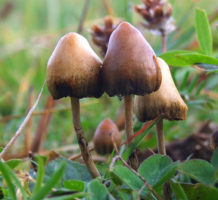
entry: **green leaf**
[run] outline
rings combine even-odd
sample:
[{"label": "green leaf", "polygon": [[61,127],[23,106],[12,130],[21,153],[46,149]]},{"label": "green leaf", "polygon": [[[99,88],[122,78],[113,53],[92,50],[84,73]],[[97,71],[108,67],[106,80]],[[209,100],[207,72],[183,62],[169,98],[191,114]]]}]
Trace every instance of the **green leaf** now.
[{"label": "green leaf", "polygon": [[209,187],[205,185],[201,184],[182,184],[182,186],[188,198],[188,200],[217,200],[218,194],[218,189],[214,187]]},{"label": "green leaf", "polygon": [[170,185],[171,187],[173,192],[174,192],[176,199],[177,200],[188,200],[188,197],[187,197],[185,192],[181,185],[179,183],[175,182],[172,180],[170,181]]},{"label": "green leaf", "polygon": [[197,35],[198,41],[200,45],[201,50],[206,54],[209,55],[211,55],[212,51],[212,35],[211,30],[209,24],[209,23],[206,12],[204,10],[197,8],[196,7],[195,14],[195,24]]},{"label": "green leaf", "polygon": [[214,166],[216,170],[215,171],[215,176],[214,174],[216,182],[218,179],[218,149],[217,147],[213,154],[211,160],[211,164]]},{"label": "green leaf", "polygon": [[168,180],[175,174],[176,170],[176,165],[179,163],[173,163],[171,159],[167,156],[157,154],[152,156],[151,156],[142,163],[139,168],[138,171],[141,176],[147,180],[150,185],[154,187],[157,187],[161,185]]},{"label": "green leaf", "polygon": [[207,185],[213,185],[215,181],[214,175],[215,171],[215,169],[211,164],[206,161],[197,159],[192,160],[186,161],[185,162],[179,165],[178,166],[178,170],[182,173],[183,173],[200,182]]},{"label": "green leaf", "polygon": [[35,158],[37,162],[38,166],[37,167],[37,173],[36,182],[33,190],[33,194],[31,195],[35,195],[40,189],[43,182],[44,176],[45,170],[44,172],[44,167],[43,158],[39,157],[41,156],[36,156]]},{"label": "green leaf", "polygon": [[83,181],[77,180],[65,180],[64,183],[64,187],[70,190],[74,191],[83,192],[85,187],[85,183]]},{"label": "green leaf", "polygon": [[116,185],[122,185],[123,182],[122,181],[113,171],[111,173],[110,171],[110,176],[113,181]]},{"label": "green leaf", "polygon": [[1,161],[0,162],[0,170],[4,179],[5,179],[8,189],[9,194],[12,199],[15,200],[16,200],[16,193],[14,184],[13,184],[11,179],[10,174],[7,169],[5,164]]},{"label": "green leaf", "polygon": [[168,65],[175,66],[189,66],[189,64],[184,60],[177,56],[185,53],[189,53],[192,51],[180,50],[171,50],[173,51],[168,51],[159,55],[159,57],[165,60],[168,64]]},{"label": "green leaf", "polygon": [[132,189],[135,190],[140,190],[140,189],[143,185],[144,184],[142,180],[137,176],[129,169],[127,167],[121,166],[116,166],[113,171],[120,179]]},{"label": "green leaf", "polygon": [[92,194],[91,195],[89,199],[92,200],[104,200],[108,199],[109,195],[110,196],[106,187],[104,184],[100,183],[100,180],[99,179],[95,179],[89,183],[88,188],[88,192]]},{"label": "green leaf", "polygon": [[13,169],[18,166],[21,162],[21,160],[19,159],[12,159],[5,162],[11,169]]},{"label": "green leaf", "polygon": [[213,154],[211,159],[211,163],[217,170],[218,166],[218,149],[217,147]]},{"label": "green leaf", "polygon": [[33,196],[31,199],[32,200],[36,200],[43,199],[52,189],[61,179],[61,178],[64,173],[66,167],[66,163],[62,162],[60,165],[60,166],[53,175],[52,174],[50,178],[43,187],[41,187],[39,191],[34,195]]},{"label": "green leaf", "polygon": [[118,193],[120,197],[121,200],[123,200],[130,199],[130,195],[125,192],[121,190],[119,190]]},{"label": "green leaf", "polygon": [[58,158],[48,163],[45,170],[45,179],[47,180],[51,177],[49,176],[55,172],[55,171],[59,166],[61,162],[65,162],[66,164],[66,168],[65,172],[62,177],[61,182],[63,182],[66,180],[81,180],[87,182],[91,180],[93,180],[92,179],[89,172],[88,171],[86,166],[81,164],[77,162],[74,162],[65,158],[61,157],[58,157]]},{"label": "green leaf", "polygon": [[193,65],[197,65],[201,66],[198,68],[204,69],[203,66],[209,65],[214,65],[214,69],[217,70],[218,63],[218,59],[217,59],[214,57],[191,51],[179,50],[172,50],[174,51],[169,51],[158,56],[165,60],[168,64],[168,65],[181,67]]}]

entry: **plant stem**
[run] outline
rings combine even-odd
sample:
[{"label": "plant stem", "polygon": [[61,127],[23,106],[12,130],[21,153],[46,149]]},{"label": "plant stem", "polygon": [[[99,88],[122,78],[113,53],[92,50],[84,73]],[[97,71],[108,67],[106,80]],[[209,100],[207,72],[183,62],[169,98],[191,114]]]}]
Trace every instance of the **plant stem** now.
[{"label": "plant stem", "polygon": [[161,36],[162,44],[162,51],[163,53],[166,52],[167,48],[166,50],[166,36],[163,32]]},{"label": "plant stem", "polygon": [[[163,119],[160,119],[158,123],[157,121],[156,127],[157,131],[157,135],[158,149],[159,154],[166,155],[165,142],[163,128]],[[166,35],[162,32],[161,38],[162,40],[162,52],[166,52]]]},{"label": "plant stem", "polygon": [[124,102],[125,106],[125,129],[127,140],[133,135],[133,123],[132,118],[133,108],[133,104],[132,97],[130,94],[129,96],[125,96],[125,101],[124,99],[125,103]]},{"label": "plant stem", "polygon": [[164,137],[163,126],[163,119],[160,119],[159,122],[157,122],[156,126],[157,134],[158,150],[159,154],[164,155],[166,155],[165,141]]},{"label": "plant stem", "polygon": [[81,34],[83,30],[83,25],[88,12],[90,0],[84,0],[84,5],[80,19],[78,27],[77,32]]},{"label": "plant stem", "polygon": [[[33,123],[32,116],[31,116],[27,124],[26,130],[24,138],[24,154],[28,154],[31,148],[32,135],[32,131]],[[34,101],[34,91],[32,87],[30,87],[28,97],[28,111],[30,110],[33,105]]]},{"label": "plant stem", "polygon": [[[166,155],[165,141],[164,137],[163,126],[163,119],[160,119],[159,122],[158,121],[156,125],[157,133],[158,149],[158,153],[162,155]],[[169,182],[167,182],[163,184],[163,189],[164,199],[166,200],[170,200],[171,198],[171,190]]]},{"label": "plant stem", "polygon": [[74,128],[76,132],[77,136],[78,143],[80,147],[81,153],[84,161],[88,169],[88,170],[93,178],[100,176],[100,174],[98,171],[98,170],[95,165],[88,148],[88,143],[85,138],[80,121],[80,106],[79,99],[75,98],[71,98],[71,103],[73,119]]}]

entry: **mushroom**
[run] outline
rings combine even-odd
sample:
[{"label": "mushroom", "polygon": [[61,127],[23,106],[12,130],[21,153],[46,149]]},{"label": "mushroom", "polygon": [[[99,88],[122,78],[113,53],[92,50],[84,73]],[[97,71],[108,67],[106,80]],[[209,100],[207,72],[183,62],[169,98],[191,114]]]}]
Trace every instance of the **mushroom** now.
[{"label": "mushroom", "polygon": [[152,120],[160,115],[163,117],[157,124],[158,149],[160,154],[166,154],[165,146],[164,142],[163,123],[162,119],[175,120],[185,120],[187,115],[188,108],[181,97],[175,85],[170,72],[169,66],[161,58],[157,58],[157,61],[161,69],[162,77],[162,81],[161,85],[159,89],[151,94],[147,94],[143,96],[135,96],[134,108],[136,116],[140,122],[144,122],[148,120]]},{"label": "mushroom", "polygon": [[94,146],[94,148],[97,153],[102,155],[109,154],[113,151],[114,147],[114,145],[115,143],[118,149],[120,145],[122,138],[121,134],[118,129],[118,128],[114,122],[111,119],[107,118],[100,123],[97,128],[95,134],[93,138]]},{"label": "mushroom", "polygon": [[48,88],[53,98],[57,99],[68,96],[71,97],[71,103],[73,119],[74,128],[77,134],[78,141],[84,161],[90,173],[94,178],[100,175],[92,159],[88,149],[88,144],[85,138],[80,121],[80,108],[79,99],[86,97],[100,97],[103,92],[101,85],[100,76],[100,71],[102,63],[99,57],[95,53],[90,46],[87,40],[82,36],[76,33],[68,33],[62,37],[59,41],[50,58],[48,62],[47,71],[47,75],[46,80]]},{"label": "mushroom", "polygon": [[146,93],[150,93],[157,90],[159,88],[161,81],[161,74],[160,69],[156,61],[156,57],[154,51],[138,30],[127,22],[122,22],[112,33],[109,41],[108,48],[103,64],[102,73],[102,79],[104,88],[108,95],[112,96],[116,95],[125,97],[125,128],[128,139],[132,134],[133,130],[132,129],[132,94],[143,95]]}]

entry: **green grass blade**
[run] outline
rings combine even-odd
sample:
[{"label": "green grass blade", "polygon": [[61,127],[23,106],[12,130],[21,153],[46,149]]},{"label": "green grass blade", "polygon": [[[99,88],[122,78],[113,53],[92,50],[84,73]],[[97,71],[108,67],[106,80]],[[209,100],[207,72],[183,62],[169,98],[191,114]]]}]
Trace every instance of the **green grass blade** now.
[{"label": "green grass blade", "polygon": [[0,170],[2,173],[2,175],[6,182],[8,189],[9,195],[11,196],[12,200],[16,200],[16,193],[15,188],[13,184],[10,176],[10,172],[8,172],[8,171],[5,164],[1,161],[0,162]]},{"label": "green grass blade", "polygon": [[179,90],[184,90],[187,85],[188,81],[188,80],[190,73],[188,70],[185,74],[180,86],[179,85]]},{"label": "green grass blade", "polygon": [[217,40],[218,38],[218,25],[216,25],[216,30]]},{"label": "green grass blade", "polygon": [[61,164],[58,170],[55,172],[44,186],[45,187],[40,188],[40,190],[36,193],[38,194],[32,195],[34,196],[30,199],[32,200],[36,200],[43,199],[52,189],[60,180],[65,170],[66,165],[65,163],[61,163]]},{"label": "green grass blade", "polygon": [[36,183],[33,190],[33,195],[35,195],[40,189],[43,182],[44,176],[44,166],[43,161],[41,157],[36,157],[38,166],[37,170],[37,174]]},{"label": "green grass blade", "polygon": [[201,82],[197,89],[195,95],[198,96],[202,90],[206,85],[206,82],[202,82],[202,84]]},{"label": "green grass blade", "polygon": [[8,165],[5,165],[5,167],[8,172],[8,173],[11,177],[15,184],[20,190],[22,194],[24,199],[27,199],[27,195],[26,191],[25,191],[23,186],[21,184],[18,178],[17,177]]},{"label": "green grass blade", "polygon": [[190,94],[196,86],[197,85],[198,77],[199,76],[195,75],[192,80],[189,84],[187,91],[189,95]]},{"label": "green grass blade", "polygon": [[197,36],[200,47],[203,52],[208,55],[211,55],[212,51],[212,35],[211,30],[209,24],[209,23],[206,12],[204,10],[197,8],[195,11],[195,23]]}]

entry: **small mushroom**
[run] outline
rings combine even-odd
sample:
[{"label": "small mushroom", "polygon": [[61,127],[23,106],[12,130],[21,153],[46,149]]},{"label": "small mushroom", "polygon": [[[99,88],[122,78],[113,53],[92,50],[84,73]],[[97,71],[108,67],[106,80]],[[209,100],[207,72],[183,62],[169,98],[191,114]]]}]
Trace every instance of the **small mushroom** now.
[{"label": "small mushroom", "polygon": [[[188,109],[186,105],[180,95],[175,85],[170,72],[169,66],[161,58],[157,58],[157,61],[161,69],[162,77],[162,82],[160,88],[155,92],[151,94],[147,94],[143,96],[135,96],[134,106],[135,114],[139,121],[144,122],[148,120],[151,120],[161,115],[163,119],[174,120],[185,120],[187,116]],[[160,154],[166,154],[164,144],[163,127],[163,123],[161,119],[157,126],[157,130],[158,138],[158,143],[160,143],[159,150]]]},{"label": "small mushroom", "polygon": [[161,76],[160,69],[156,61],[156,57],[154,51],[138,30],[127,22],[122,22],[112,33],[109,41],[108,48],[103,64],[102,73],[102,79],[104,88],[108,95],[112,96],[116,95],[125,97],[125,116],[126,132],[128,139],[132,134],[132,94],[143,95],[146,93],[150,93],[157,90],[159,88],[161,81]]},{"label": "small mushroom", "polygon": [[103,92],[100,81],[100,70],[102,63],[100,59],[95,53],[90,46],[87,40],[82,36],[76,33],[68,33],[62,37],[59,41],[48,62],[46,82],[49,90],[54,99],[57,99],[68,96],[71,97],[71,103],[74,127],[77,134],[78,141],[84,161],[91,175],[94,177],[100,176],[100,175],[92,159],[88,149],[88,144],[85,138],[80,121],[80,108],[79,99],[86,97],[100,97]]},{"label": "small mushroom", "polygon": [[93,138],[94,146],[95,151],[99,154],[103,155],[112,153],[112,152],[114,148],[114,144],[116,144],[117,148],[119,148],[122,140],[121,134],[118,129],[116,125],[111,119],[107,118],[100,123],[96,130],[95,134]]}]

